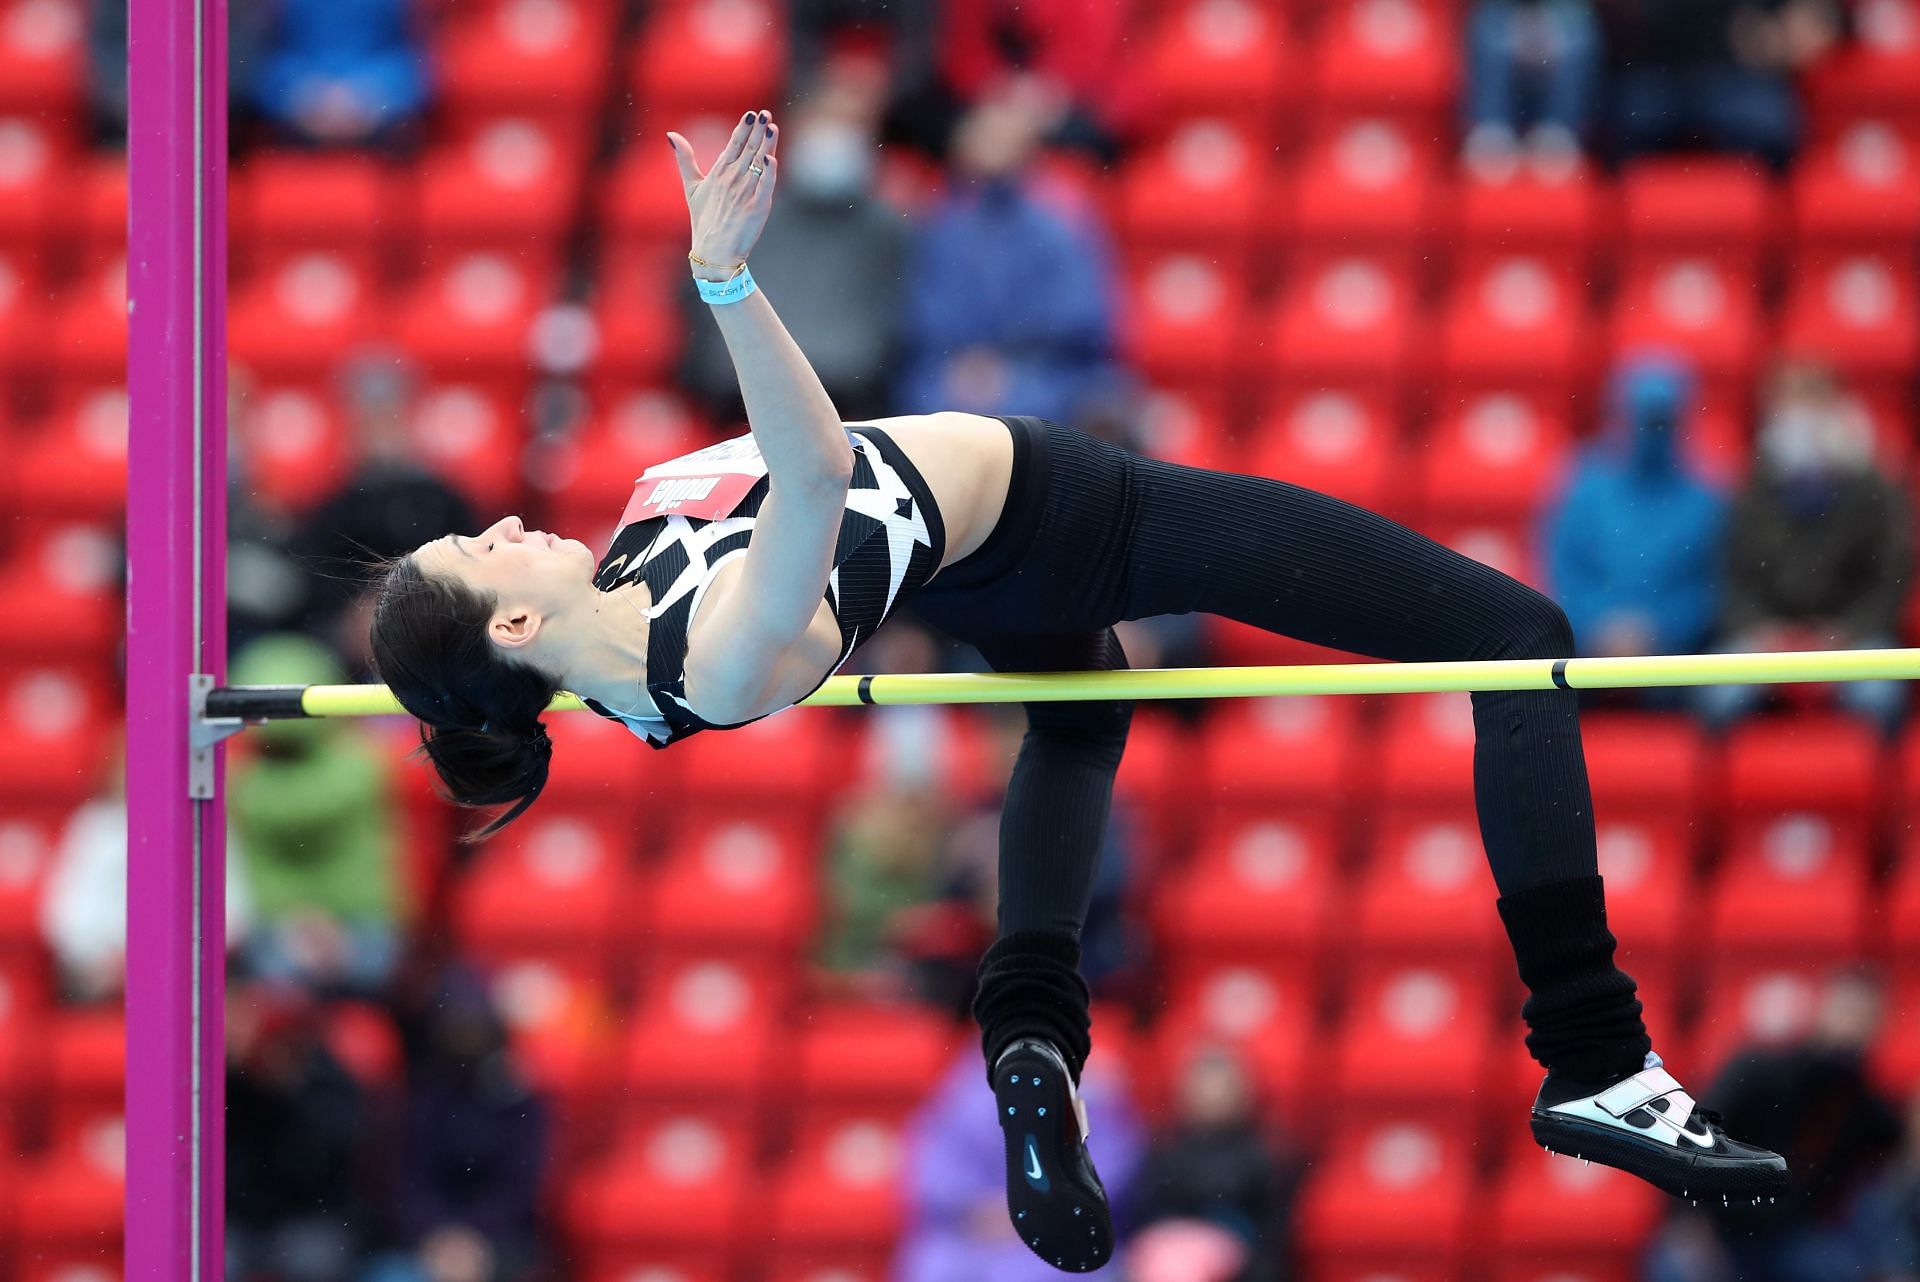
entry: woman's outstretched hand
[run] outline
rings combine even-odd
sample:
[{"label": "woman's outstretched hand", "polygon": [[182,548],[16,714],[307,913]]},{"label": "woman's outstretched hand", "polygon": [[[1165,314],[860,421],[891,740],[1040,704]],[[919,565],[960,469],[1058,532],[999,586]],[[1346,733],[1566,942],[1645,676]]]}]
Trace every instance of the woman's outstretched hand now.
[{"label": "woman's outstretched hand", "polygon": [[770,211],[777,172],[776,144],[779,130],[765,110],[745,115],[708,171],[702,174],[687,139],[675,132],[668,132],[690,211],[693,254],[713,267],[694,267],[695,274],[724,281],[738,264],[745,261],[764,227]]}]

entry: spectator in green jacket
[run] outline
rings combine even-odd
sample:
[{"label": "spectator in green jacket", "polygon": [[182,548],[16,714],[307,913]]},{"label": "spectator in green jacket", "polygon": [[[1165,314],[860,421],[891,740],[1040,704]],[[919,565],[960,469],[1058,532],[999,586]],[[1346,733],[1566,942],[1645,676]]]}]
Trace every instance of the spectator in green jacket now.
[{"label": "spectator in green jacket", "polygon": [[[231,767],[228,804],[231,840],[238,845],[258,924],[243,953],[249,968],[261,977],[304,982],[323,990],[372,994],[382,989],[396,959],[401,904],[396,873],[396,816],[384,759],[359,726],[350,720],[275,721],[249,731]],[[331,683],[344,679],[339,663],[323,645],[307,637],[285,634],[260,638],[238,655],[229,678],[235,684]]]}]

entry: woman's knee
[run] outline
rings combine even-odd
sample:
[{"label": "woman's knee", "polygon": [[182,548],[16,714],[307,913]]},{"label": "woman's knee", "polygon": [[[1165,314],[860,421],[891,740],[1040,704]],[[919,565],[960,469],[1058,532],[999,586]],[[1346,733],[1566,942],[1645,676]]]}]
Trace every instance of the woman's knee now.
[{"label": "woman's knee", "polygon": [[1129,732],[1134,706],[1131,701],[1086,701],[1082,702],[1052,702],[1027,705],[1029,734],[1042,736],[1052,741],[1073,743],[1113,749],[1116,753],[1124,747]]},{"label": "woman's knee", "polygon": [[1492,650],[1491,658],[1569,658],[1575,655],[1575,638],[1569,617],[1559,604],[1535,589],[1516,583],[1511,603],[1503,603],[1499,626],[1490,639]]}]

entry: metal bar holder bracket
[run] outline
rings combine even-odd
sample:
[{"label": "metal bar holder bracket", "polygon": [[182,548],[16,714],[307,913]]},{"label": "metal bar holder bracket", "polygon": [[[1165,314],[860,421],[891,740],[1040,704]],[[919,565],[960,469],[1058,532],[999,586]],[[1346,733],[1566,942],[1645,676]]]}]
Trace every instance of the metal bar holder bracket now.
[{"label": "metal bar holder bracket", "polygon": [[215,687],[215,680],[210,674],[194,673],[189,676],[189,736],[190,756],[188,797],[195,800],[210,800],[214,797],[215,778],[214,763],[216,746],[245,728],[248,722],[240,717],[208,717],[206,711],[208,695]]}]

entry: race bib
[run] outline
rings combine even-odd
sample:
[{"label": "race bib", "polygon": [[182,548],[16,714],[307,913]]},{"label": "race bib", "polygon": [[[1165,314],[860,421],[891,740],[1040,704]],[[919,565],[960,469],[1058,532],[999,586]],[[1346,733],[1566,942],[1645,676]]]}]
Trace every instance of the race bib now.
[{"label": "race bib", "polygon": [[768,469],[750,434],[730,439],[650,467],[641,476],[620,521],[622,526],[657,516],[679,515],[702,520],[718,520],[729,516]]}]

